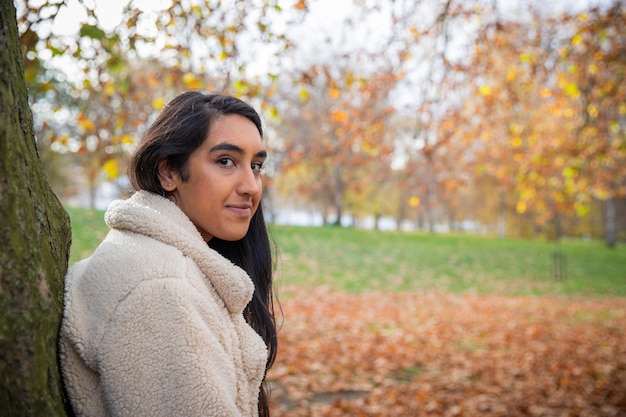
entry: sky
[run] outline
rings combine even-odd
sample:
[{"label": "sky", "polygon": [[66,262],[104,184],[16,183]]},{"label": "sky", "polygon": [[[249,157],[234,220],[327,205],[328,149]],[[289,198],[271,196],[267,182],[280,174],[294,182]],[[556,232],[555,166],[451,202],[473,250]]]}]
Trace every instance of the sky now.
[{"label": "sky", "polygon": [[[349,29],[349,39],[346,39],[346,19],[355,15],[353,0],[308,0],[309,12],[305,21],[289,29],[289,36],[313,51],[310,55],[322,53],[326,38],[331,38],[333,48],[349,47],[349,43],[368,42],[375,42],[376,36],[383,38],[389,33],[390,20],[384,10],[379,13],[370,13],[364,21]],[[95,5],[95,12],[103,29],[112,31],[121,21],[123,8],[130,0],[68,0],[50,28],[55,34],[71,36],[75,35],[86,18],[86,14],[80,3]],[[577,13],[595,5],[604,5],[611,4],[612,0],[497,0],[501,11],[505,17],[521,17],[529,4],[534,4],[551,15],[565,12]],[[161,10],[171,5],[171,0],[133,0],[133,6],[147,12]],[[140,30],[150,31],[155,29],[145,25]],[[432,0],[432,4],[439,5],[444,0]],[[284,7],[288,9],[289,2],[283,1]],[[384,5],[386,2],[377,2]]]},{"label": "sky", "polygon": [[[353,11],[352,0],[309,0],[309,16],[304,25],[297,29],[302,32],[307,32],[309,36],[324,35],[334,32]],[[558,14],[564,12],[577,13],[595,5],[605,5],[610,4],[612,0],[546,0],[542,1],[532,0],[497,0],[502,11],[513,16],[517,15],[532,2],[550,13]],[[55,33],[67,35],[75,34],[86,17],[85,13],[80,4],[79,0],[69,0],[66,7],[57,16],[53,29]],[[129,0],[83,0],[83,4],[96,4],[96,14],[102,27],[106,30],[112,30],[120,23],[122,10]],[[134,6],[144,11],[161,10],[171,4],[171,0],[133,0]],[[377,19],[372,20],[372,27],[376,27]],[[432,3],[440,3],[436,0]]]}]

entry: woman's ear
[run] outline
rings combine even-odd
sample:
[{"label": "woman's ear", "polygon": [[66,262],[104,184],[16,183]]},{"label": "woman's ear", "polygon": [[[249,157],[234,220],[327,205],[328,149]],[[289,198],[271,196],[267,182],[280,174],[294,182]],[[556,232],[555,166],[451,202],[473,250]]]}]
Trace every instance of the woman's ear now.
[{"label": "woman's ear", "polygon": [[177,180],[179,177],[176,172],[171,169],[165,160],[163,160],[158,163],[157,173],[161,186],[166,192],[171,192],[175,190],[177,186]]}]

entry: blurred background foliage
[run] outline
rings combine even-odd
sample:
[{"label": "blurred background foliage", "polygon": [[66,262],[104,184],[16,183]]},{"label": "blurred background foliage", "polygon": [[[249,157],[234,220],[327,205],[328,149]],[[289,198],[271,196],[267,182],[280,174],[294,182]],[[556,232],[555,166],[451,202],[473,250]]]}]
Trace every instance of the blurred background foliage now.
[{"label": "blurred background foliage", "polygon": [[604,240],[610,248],[626,237],[626,9],[623,1],[567,2],[460,0],[340,0],[271,0],[71,1],[15,0],[39,151],[51,184],[64,203],[95,206],[105,184],[111,196],[127,194],[126,163],[143,132],[166,102],[182,90],[202,89],[240,96],[259,109],[264,117],[272,163],[266,173],[266,203],[276,219],[285,210],[313,212],[325,223],[381,228],[384,220],[398,229],[467,230],[513,237],[586,237]]}]

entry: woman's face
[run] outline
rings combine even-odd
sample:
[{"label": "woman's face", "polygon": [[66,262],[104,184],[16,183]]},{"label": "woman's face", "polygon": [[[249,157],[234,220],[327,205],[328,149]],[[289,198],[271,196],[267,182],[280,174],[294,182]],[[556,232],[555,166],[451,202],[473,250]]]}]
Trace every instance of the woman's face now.
[{"label": "woman's face", "polygon": [[183,182],[179,172],[160,170],[161,185],[166,191],[170,191],[170,197],[190,219],[207,242],[213,237],[230,241],[242,239],[247,233],[252,216],[256,212],[262,196],[261,170],[266,158],[266,154],[261,137],[254,123],[243,116],[234,114],[214,120],[208,136],[200,147],[191,153],[187,163],[188,179]]}]

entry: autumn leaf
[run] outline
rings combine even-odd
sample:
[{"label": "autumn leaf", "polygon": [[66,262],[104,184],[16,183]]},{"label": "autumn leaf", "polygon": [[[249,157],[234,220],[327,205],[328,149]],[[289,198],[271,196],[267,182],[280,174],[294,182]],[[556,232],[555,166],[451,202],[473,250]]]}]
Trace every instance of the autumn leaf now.
[{"label": "autumn leaf", "polygon": [[348,114],[344,111],[336,111],[331,114],[331,119],[336,122],[343,122],[347,120],[348,116]]},{"label": "autumn leaf", "polygon": [[306,102],[309,96],[309,92],[306,88],[302,87],[299,90],[299,98],[301,102]]},{"label": "autumn leaf", "polygon": [[514,66],[510,66],[507,71],[506,80],[508,83],[512,82],[516,79],[517,71],[515,67]]},{"label": "autumn leaf", "polygon": [[159,98],[155,98],[152,102],[152,105],[153,109],[157,110],[161,110],[165,105],[166,104],[166,100],[164,98],[160,97]]},{"label": "autumn leaf", "polygon": [[106,175],[107,179],[111,180],[117,178],[119,175],[119,170],[118,165],[116,160],[112,159],[111,159],[107,161],[106,161],[102,167],[102,169]]},{"label": "autumn leaf", "polygon": [[275,106],[271,106],[268,110],[268,112],[273,121],[279,122],[280,120],[280,116],[278,111],[276,107]]},{"label": "autumn leaf", "polygon": [[88,118],[83,114],[82,113],[77,116],[77,120],[82,129],[87,132],[91,132],[95,131],[95,124]]},{"label": "autumn leaf", "polygon": [[492,89],[490,85],[484,84],[479,88],[479,92],[482,96],[486,97],[491,95]]},{"label": "autumn leaf", "polygon": [[570,82],[566,84],[564,88],[564,92],[569,96],[573,98],[578,98],[580,95],[580,91],[575,83],[571,82]]},{"label": "autumn leaf", "polygon": [[338,88],[331,88],[328,93],[328,97],[332,99],[334,99],[338,98],[341,94],[341,90]]},{"label": "autumn leaf", "polygon": [[249,83],[243,80],[238,80],[233,83],[234,90],[235,88],[236,95],[241,96],[245,94],[249,89],[250,87]]},{"label": "autumn leaf", "polygon": [[112,96],[116,91],[115,86],[111,83],[106,83],[105,86],[104,91],[105,95],[110,96]]},{"label": "autumn leaf", "polygon": [[183,82],[187,88],[192,89],[200,89],[202,86],[202,80],[195,75],[195,74],[191,72],[188,72],[183,75]]}]

